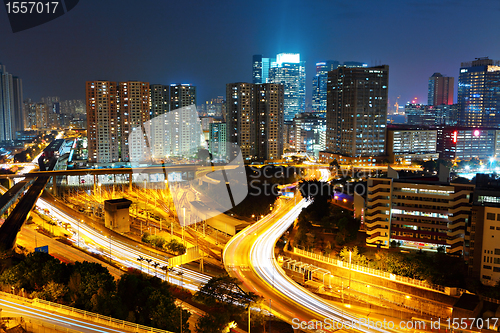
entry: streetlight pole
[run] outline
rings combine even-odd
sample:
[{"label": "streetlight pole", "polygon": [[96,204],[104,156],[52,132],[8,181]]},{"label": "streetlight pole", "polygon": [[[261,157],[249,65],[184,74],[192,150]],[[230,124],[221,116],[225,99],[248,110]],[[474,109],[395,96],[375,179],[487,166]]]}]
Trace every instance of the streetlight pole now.
[{"label": "streetlight pole", "polygon": [[349,287],[348,285],[349,293],[349,304],[351,304],[351,294],[350,290],[351,282],[351,278],[352,266],[351,259],[352,253],[353,252],[349,251]]}]

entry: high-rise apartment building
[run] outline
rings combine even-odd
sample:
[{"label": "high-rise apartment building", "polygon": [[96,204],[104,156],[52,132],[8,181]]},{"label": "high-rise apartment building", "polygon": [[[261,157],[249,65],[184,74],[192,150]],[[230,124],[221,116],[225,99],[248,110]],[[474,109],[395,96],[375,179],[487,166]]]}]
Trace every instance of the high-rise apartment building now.
[{"label": "high-rise apartment building", "polygon": [[170,84],[170,110],[174,110],[180,108],[189,106],[194,105],[196,106],[196,87],[190,84]]},{"label": "high-rise apartment building", "polygon": [[226,143],[228,142],[227,137],[227,128],[226,123],[222,122],[213,122],[209,124],[209,140],[208,138],[209,149],[212,155],[216,162],[218,162],[217,159],[224,159],[227,155],[227,147]]},{"label": "high-rise apartment building", "polygon": [[500,61],[495,61],[487,58],[477,58],[475,61],[462,63],[459,76],[458,95],[458,103],[460,118],[460,123],[462,126],[477,127],[489,127],[496,128],[500,127]]},{"label": "high-rise apartment building", "polygon": [[36,103],[31,100],[33,99],[29,98],[24,100],[24,114],[25,118],[24,121],[26,128],[32,129],[36,128]]},{"label": "high-rise apartment building", "polygon": [[16,137],[16,131],[20,131],[24,130],[23,100],[22,81],[21,79],[7,72],[4,65],[0,64],[0,141],[13,141]]},{"label": "high-rise apartment building", "polygon": [[332,152],[352,157],[371,156],[383,156],[385,152],[385,143],[387,116],[388,82],[389,65],[382,66],[349,68],[341,67],[328,73],[327,131],[326,150]]},{"label": "high-rise apartment building", "polygon": [[283,142],[282,138],[284,118],[284,89],[282,84],[268,84],[260,84],[255,87],[257,126],[257,134],[256,138],[257,144],[257,156],[261,159],[268,160],[281,159],[283,152]]},{"label": "high-rise apartment building", "polygon": [[238,144],[241,150],[244,161],[251,161],[257,157],[256,140],[256,130],[255,85],[250,83],[232,83],[226,85],[226,113],[227,135],[228,141],[234,143]]},{"label": "high-rise apartment building", "polygon": [[[151,111],[150,115],[151,119],[158,117],[160,117],[169,111],[170,104],[169,99],[169,86],[158,84],[150,84],[151,100]],[[151,134],[151,144],[153,157],[163,157],[165,153],[164,151],[167,137],[165,121],[153,121],[150,128]]]},{"label": "high-rise apartment building", "polygon": [[326,61],[322,62],[316,63],[316,73],[313,79],[312,100],[312,106],[313,112],[319,112],[324,116],[326,115],[327,95],[327,90],[328,72],[333,70],[339,67],[339,61]]},{"label": "high-rise apartment building", "polygon": [[[147,161],[152,156],[143,156],[144,152],[151,152],[150,133],[147,133],[144,124],[150,120],[151,99],[149,83],[138,81],[130,81],[128,82],[119,82],[118,87],[118,118],[119,120],[118,135],[120,142],[120,157],[122,161]],[[129,143],[129,136],[132,131],[142,131],[144,140],[135,140]],[[145,145],[148,149],[144,149]]]},{"label": "high-rise apartment building", "polygon": [[428,105],[453,105],[454,77],[445,77],[440,73],[435,73],[429,78],[428,87]]},{"label": "high-rise apartment building", "polygon": [[[118,114],[119,102],[116,82],[106,81],[87,81],[86,86],[87,124],[88,154],[89,163],[108,163],[120,161],[120,144],[119,135],[120,131]],[[39,122],[37,116],[37,127]]]},{"label": "high-rise apartment building", "polygon": [[284,87],[279,84],[268,84],[234,83],[226,85],[226,115],[227,133],[228,141],[238,144],[242,152],[243,157],[245,161],[260,159],[266,160],[271,159],[280,159],[283,153],[283,142],[282,138],[283,132],[284,108]]},{"label": "high-rise apartment building", "polygon": [[49,124],[48,109],[46,104],[44,103],[36,103],[35,106],[35,120],[36,128],[39,129],[50,129]]}]

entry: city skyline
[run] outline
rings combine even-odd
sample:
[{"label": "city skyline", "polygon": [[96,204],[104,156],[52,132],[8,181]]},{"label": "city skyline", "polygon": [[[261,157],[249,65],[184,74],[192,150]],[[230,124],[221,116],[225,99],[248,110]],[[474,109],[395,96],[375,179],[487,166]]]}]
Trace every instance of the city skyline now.
[{"label": "city skyline", "polygon": [[[264,6],[247,3],[237,5],[196,3],[195,8],[188,11],[180,4],[143,4],[139,7],[131,3],[121,3],[119,8],[111,3],[83,2],[68,14],[44,25],[14,35],[5,19],[0,25],[0,32],[9,46],[0,53],[0,61],[24,81],[24,96],[37,100],[44,95],[59,96],[63,99],[84,99],[84,81],[99,79],[118,81],[140,80],[153,84],[190,83],[198,87],[199,101],[204,101],[224,94],[225,86],[228,82],[252,82],[251,60],[254,54],[300,53],[306,63],[307,81],[307,104],[311,105],[311,89],[315,63],[329,59],[366,62],[370,66],[385,64],[391,66],[389,104],[393,105],[400,95],[400,105],[417,97],[418,103],[425,103],[427,95],[427,80],[435,71],[455,78],[455,93],[457,88],[460,63],[479,57],[488,56],[492,59],[499,59],[500,47],[490,42],[494,37],[494,31],[488,28],[489,17],[499,9],[497,4],[485,1],[482,6],[466,7],[463,1],[438,4],[428,2],[410,3],[388,2],[383,5],[366,2],[359,4],[322,3],[275,3]],[[144,33],[159,42],[138,47]],[[122,34],[116,36],[114,26],[121,27]],[[30,49],[39,49],[44,45],[44,52],[29,52]],[[100,49],[99,61],[95,61],[96,49]],[[263,19],[254,22],[252,13]],[[344,28],[349,20],[358,23]],[[160,28],[153,31],[149,28],[155,24]],[[481,17],[481,20],[469,20],[469,17]],[[126,24],[131,20],[139,24]],[[171,43],[179,47],[171,49]],[[172,33],[182,26],[177,34]],[[426,52],[430,48],[437,52]]]}]

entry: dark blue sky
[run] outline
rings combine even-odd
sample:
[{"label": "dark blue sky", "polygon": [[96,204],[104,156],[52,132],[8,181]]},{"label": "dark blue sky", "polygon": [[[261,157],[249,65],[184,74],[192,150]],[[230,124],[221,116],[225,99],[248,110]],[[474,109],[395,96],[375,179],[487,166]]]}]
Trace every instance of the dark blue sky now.
[{"label": "dark blue sky", "polygon": [[371,65],[386,64],[390,65],[389,99],[393,105],[397,96],[401,96],[400,104],[417,96],[422,103],[427,103],[427,79],[436,71],[457,78],[461,62],[484,56],[500,60],[499,26],[500,2],[496,0],[425,0],[421,1],[393,0],[365,1],[347,0],[287,1],[283,0],[219,1],[81,0],[79,4],[64,16],[38,27],[12,34],[4,7],[0,11],[0,62],[6,65],[9,72],[22,78],[24,83],[25,97],[59,96],[64,99],[84,99],[85,80],[105,79],[117,81],[126,80],[138,80],[166,84],[175,82],[192,83],[198,86],[198,102],[225,94],[225,83],[251,80],[251,61],[253,53],[271,57],[280,52],[298,52],[307,65],[308,97],[315,63],[322,60],[363,61]]}]

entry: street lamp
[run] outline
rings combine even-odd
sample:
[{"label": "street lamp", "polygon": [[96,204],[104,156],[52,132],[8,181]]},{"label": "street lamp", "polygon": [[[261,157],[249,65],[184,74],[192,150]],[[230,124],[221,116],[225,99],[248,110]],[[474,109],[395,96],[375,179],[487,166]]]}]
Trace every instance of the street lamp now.
[{"label": "street lamp", "polygon": [[349,305],[351,302],[351,294],[350,290],[351,282],[351,277],[352,265],[351,261],[352,253],[353,252],[349,251],[349,287],[348,285],[349,293]]}]

